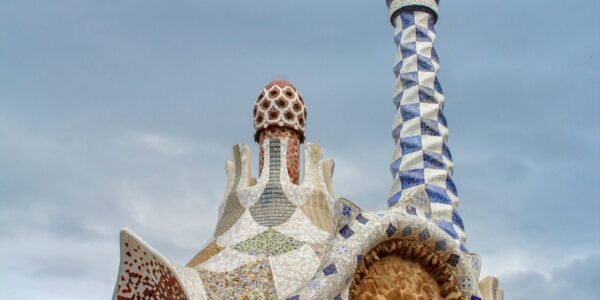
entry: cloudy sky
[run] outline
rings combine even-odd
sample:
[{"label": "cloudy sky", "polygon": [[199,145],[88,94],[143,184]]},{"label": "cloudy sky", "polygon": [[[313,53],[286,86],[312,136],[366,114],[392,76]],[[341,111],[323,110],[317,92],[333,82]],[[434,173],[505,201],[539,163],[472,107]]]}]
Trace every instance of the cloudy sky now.
[{"label": "cloudy sky", "polygon": [[[393,28],[389,24],[384,1],[347,0],[263,1],[154,1],[2,0],[0,4],[0,257],[0,289],[4,299],[110,299],[118,268],[118,230],[129,227],[156,249],[176,262],[184,263],[202,247],[212,231],[225,185],[224,166],[234,143],[253,143],[251,113],[254,99],[269,80],[282,77],[293,82],[302,92],[309,109],[307,140],[323,145],[327,156],[336,160],[335,189],[338,196],[348,197],[366,209],[383,209],[392,179],[388,170],[393,144],[390,132],[394,111],[392,101]],[[441,77],[447,97],[445,110],[450,126],[450,145],[456,162],[455,179],[462,200],[460,210],[467,227],[469,249],[483,256],[483,273],[498,275],[509,299],[600,299],[600,124],[600,21],[598,0],[524,0],[482,1],[441,1],[437,49],[442,61]]]}]

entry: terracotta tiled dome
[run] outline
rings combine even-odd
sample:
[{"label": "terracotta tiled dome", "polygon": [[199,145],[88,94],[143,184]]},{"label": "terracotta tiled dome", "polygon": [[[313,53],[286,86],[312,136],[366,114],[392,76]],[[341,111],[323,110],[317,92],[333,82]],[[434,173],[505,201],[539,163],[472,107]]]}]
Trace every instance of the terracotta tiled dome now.
[{"label": "terracotta tiled dome", "polygon": [[299,132],[301,137],[301,143],[304,139],[304,134],[305,130],[307,113],[305,104],[298,90],[291,84],[284,80],[275,80],[268,83],[257,98],[254,108],[253,114],[255,133],[255,141],[258,141],[258,137],[260,132],[265,129],[272,126],[283,127],[287,127],[295,130]]}]

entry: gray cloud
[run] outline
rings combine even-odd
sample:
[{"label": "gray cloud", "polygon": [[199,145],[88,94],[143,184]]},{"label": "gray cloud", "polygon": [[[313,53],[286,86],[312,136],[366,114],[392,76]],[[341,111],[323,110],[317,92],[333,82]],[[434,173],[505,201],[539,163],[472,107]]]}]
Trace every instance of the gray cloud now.
[{"label": "gray cloud", "polygon": [[597,254],[584,259],[576,260],[566,265],[553,268],[551,274],[543,274],[533,271],[511,273],[506,275],[503,283],[506,290],[505,297],[509,299],[530,299],[535,298],[552,300],[555,299],[595,299],[600,297],[600,288],[597,284],[600,278],[596,271],[600,266],[600,256]]}]

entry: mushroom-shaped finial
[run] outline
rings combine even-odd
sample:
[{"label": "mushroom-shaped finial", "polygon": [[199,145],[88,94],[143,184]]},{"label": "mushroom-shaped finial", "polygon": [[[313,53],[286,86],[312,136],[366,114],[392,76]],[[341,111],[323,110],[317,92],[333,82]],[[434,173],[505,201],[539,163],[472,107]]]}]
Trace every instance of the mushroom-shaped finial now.
[{"label": "mushroom-shaped finial", "polygon": [[286,127],[299,133],[301,144],[304,140],[304,134],[305,130],[307,113],[305,104],[298,90],[291,84],[284,80],[274,80],[267,84],[258,97],[255,104],[253,113],[255,133],[254,137],[256,142],[259,142],[260,133],[265,130],[269,129]]}]

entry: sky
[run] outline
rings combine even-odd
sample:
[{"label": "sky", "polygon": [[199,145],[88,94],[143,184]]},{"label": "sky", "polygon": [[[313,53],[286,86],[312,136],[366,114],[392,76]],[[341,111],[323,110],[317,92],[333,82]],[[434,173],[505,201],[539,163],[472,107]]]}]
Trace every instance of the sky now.
[{"label": "sky", "polygon": [[[258,164],[251,116],[254,99],[270,80],[284,77],[299,88],[308,106],[307,140],[322,145],[326,157],[335,159],[334,189],[337,196],[347,197],[367,210],[384,209],[392,179],[389,170],[392,150],[393,32],[384,1],[347,0],[263,1],[152,0],[104,1],[58,0],[54,1],[4,0],[0,2],[0,257],[0,289],[4,299],[110,299],[119,266],[119,228],[128,227],[170,260],[183,264],[204,246],[213,230],[225,186],[225,161],[231,158],[231,146],[242,142],[252,145],[254,173]],[[469,250],[483,256],[483,274],[497,276],[508,300],[533,299],[600,299],[600,120],[600,2],[596,0],[535,0],[441,1],[436,46],[443,66],[440,75],[446,96],[445,112],[450,128],[449,143],[455,162],[454,177],[461,200],[459,209],[466,226]]]}]

